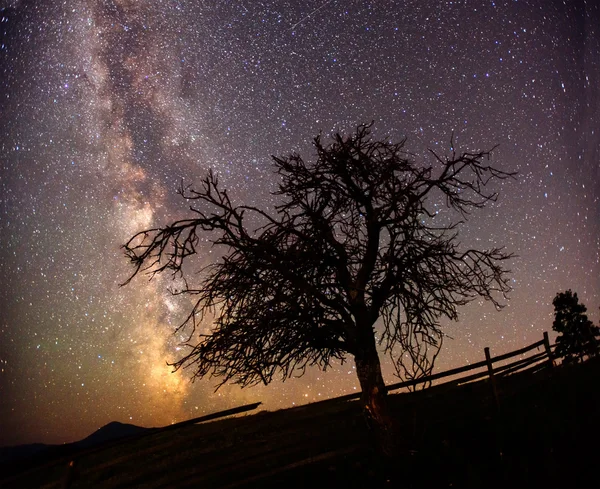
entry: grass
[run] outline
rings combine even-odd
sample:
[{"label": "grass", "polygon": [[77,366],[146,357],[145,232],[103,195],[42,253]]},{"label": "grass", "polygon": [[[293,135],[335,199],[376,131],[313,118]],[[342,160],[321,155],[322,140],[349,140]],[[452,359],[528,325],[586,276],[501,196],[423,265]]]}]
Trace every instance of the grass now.
[{"label": "grass", "polygon": [[591,449],[599,438],[600,393],[597,387],[600,371],[600,360],[594,359],[583,364],[518,374],[499,380],[500,406],[496,406],[488,380],[456,387],[442,385],[412,394],[389,395],[390,407],[397,424],[402,454],[385,464],[374,448],[374,437],[362,414],[358,402],[325,402],[274,412],[264,412],[153,434],[80,456],[68,482],[66,457],[0,482],[0,487],[80,488],[97,487],[109,488],[140,487],[148,488],[179,487],[235,488],[242,487],[592,487],[600,485],[600,476],[596,470],[596,450]]}]

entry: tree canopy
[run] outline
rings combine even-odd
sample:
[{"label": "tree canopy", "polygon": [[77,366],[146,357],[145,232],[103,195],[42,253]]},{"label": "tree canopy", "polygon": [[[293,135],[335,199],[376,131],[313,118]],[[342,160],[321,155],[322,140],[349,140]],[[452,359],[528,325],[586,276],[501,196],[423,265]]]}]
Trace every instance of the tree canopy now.
[{"label": "tree canopy", "polygon": [[583,303],[579,303],[578,295],[570,290],[558,293],[553,300],[555,318],[552,329],[560,334],[556,340],[555,356],[562,357],[565,363],[580,362],[587,356],[597,356],[600,348],[600,327],[596,326],[586,315],[587,308]]},{"label": "tree canopy", "polygon": [[[385,392],[375,334],[375,322],[381,317],[381,329],[378,340],[383,350],[389,352],[398,344],[406,344],[407,331],[425,341],[437,341],[442,317],[457,320],[457,307],[481,297],[498,306],[509,287],[504,262],[512,256],[500,247],[481,249],[460,245],[457,231],[471,213],[498,197],[487,185],[514,176],[489,164],[490,151],[440,156],[431,152],[431,164],[417,164],[404,149],[405,141],[372,140],[369,125],[359,125],[351,135],[336,134],[327,145],[319,134],[314,140],[315,160],[308,163],[298,154],[272,158],[280,183],[275,195],[279,203],[272,211],[255,206],[235,205],[212,170],[196,188],[182,186],[178,192],[192,203],[190,217],[162,227],[140,231],[123,246],[135,269],[128,281],[141,271],[153,275],[168,272],[186,284],[178,293],[194,297],[194,306],[179,329],[191,328],[187,353],[173,364],[175,368],[192,367],[194,377],[212,376],[246,386],[302,373],[307,366],[325,367],[353,356],[366,408],[378,412]],[[206,240],[223,250],[223,257],[190,276],[183,264],[205,246]],[[210,322],[209,332],[196,333],[203,320]],[[445,220],[437,216],[438,205],[445,209]]]}]

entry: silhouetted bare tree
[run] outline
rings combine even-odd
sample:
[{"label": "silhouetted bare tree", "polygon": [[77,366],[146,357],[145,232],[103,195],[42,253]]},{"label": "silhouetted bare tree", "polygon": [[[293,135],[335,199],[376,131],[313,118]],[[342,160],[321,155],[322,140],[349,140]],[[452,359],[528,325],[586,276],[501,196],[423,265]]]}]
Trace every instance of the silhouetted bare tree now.
[{"label": "silhouetted bare tree", "polygon": [[[377,423],[385,423],[385,385],[382,377],[374,324],[381,317],[380,345],[386,352],[402,341],[403,327],[410,325],[426,332],[437,332],[441,317],[457,320],[457,307],[481,296],[501,308],[498,301],[509,289],[503,262],[512,256],[499,248],[484,250],[460,246],[456,230],[471,212],[496,199],[496,194],[485,189],[490,181],[507,179],[513,175],[488,165],[489,151],[441,157],[432,152],[433,166],[416,165],[403,150],[404,143],[371,140],[370,126],[360,125],[349,137],[336,134],[327,146],[319,135],[314,140],[317,161],[308,164],[297,154],[272,159],[281,184],[274,195],[280,202],[272,212],[253,206],[234,204],[211,171],[196,189],[181,186],[180,195],[193,201],[191,218],[136,234],[123,248],[136,269],[126,283],[141,271],[153,275],[168,272],[182,280],[190,278],[183,265],[205,245],[206,240],[225,251],[223,257],[193,275],[197,286],[187,285],[176,293],[192,295],[196,303],[180,328],[190,328],[190,350],[173,364],[175,368],[194,367],[194,377],[212,376],[244,386],[270,382],[277,373],[284,379],[313,365],[325,369],[333,360],[343,361],[348,355],[354,358],[365,408]],[[446,204],[446,220],[453,210],[457,220],[445,223],[435,213],[434,202]],[[212,321],[211,332],[194,337],[195,330],[204,319]]]}]

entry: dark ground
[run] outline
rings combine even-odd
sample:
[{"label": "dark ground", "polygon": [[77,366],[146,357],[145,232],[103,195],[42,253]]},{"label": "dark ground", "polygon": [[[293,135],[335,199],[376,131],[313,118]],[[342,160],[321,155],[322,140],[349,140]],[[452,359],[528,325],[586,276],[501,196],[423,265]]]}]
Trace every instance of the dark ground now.
[{"label": "dark ground", "polygon": [[[403,452],[386,464],[373,448],[375,439],[356,402],[324,402],[276,412],[264,412],[148,435],[76,457],[72,454],[63,454],[59,458],[42,460],[43,466],[27,466],[25,471],[0,481],[0,487],[72,488],[177,487],[231,488],[236,487],[335,487],[346,488],[373,487],[600,487],[600,473],[595,445],[600,438],[600,390],[600,358],[584,364],[543,370],[535,374],[524,372],[499,381],[500,407],[496,407],[488,380],[461,386],[438,386],[413,394],[390,395],[391,408],[398,425],[398,440]],[[73,470],[67,468],[72,458],[77,461]]]}]

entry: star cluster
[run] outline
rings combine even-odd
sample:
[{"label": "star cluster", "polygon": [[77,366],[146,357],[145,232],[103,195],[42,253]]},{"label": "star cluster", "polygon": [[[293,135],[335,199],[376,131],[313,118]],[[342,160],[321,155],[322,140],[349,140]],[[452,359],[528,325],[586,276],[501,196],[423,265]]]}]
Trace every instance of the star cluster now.
[{"label": "star cluster", "polygon": [[[274,203],[269,193],[276,187],[269,157],[297,151],[310,159],[312,138],[374,121],[374,136],[402,140],[417,159],[427,160],[429,148],[441,154],[451,151],[451,140],[458,151],[496,148],[493,162],[504,170],[519,171],[518,180],[502,182],[499,200],[474,215],[464,226],[460,241],[482,247],[503,245],[518,256],[510,263],[513,290],[502,312],[478,301],[462,309],[459,322],[444,325],[449,336],[436,368],[440,370],[480,360],[485,346],[500,354],[536,341],[552,327],[552,299],[556,293],[572,287],[588,307],[591,319],[599,321],[600,285],[600,6],[591,1],[525,0],[430,1],[356,0],[198,2],[190,0],[75,0],[67,2],[12,0],[0,2],[0,307],[0,444],[73,441],[113,420],[154,427],[260,399],[271,410],[357,390],[352,360],[327,372],[310,371],[300,379],[244,390],[228,385],[215,393],[212,380],[189,383],[189,371],[172,373],[166,362],[177,358],[181,337],[171,335],[190,304],[169,294],[166,281],[138,279],[125,288],[118,287],[131,272],[120,247],[136,232],[186,215],[186,205],[174,192],[182,180],[193,184],[211,167],[237,200],[269,207]],[[205,249],[201,260],[211,261],[211,250]]]}]

